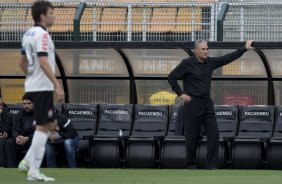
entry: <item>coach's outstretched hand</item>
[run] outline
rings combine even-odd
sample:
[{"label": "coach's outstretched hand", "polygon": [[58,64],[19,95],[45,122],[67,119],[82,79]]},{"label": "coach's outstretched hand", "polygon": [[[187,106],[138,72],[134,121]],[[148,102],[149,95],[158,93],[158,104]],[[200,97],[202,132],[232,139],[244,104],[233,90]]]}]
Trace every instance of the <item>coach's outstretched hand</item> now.
[{"label": "coach's outstretched hand", "polygon": [[252,47],[252,45],[254,41],[252,40],[247,40],[245,46],[247,50],[253,50],[256,48]]}]

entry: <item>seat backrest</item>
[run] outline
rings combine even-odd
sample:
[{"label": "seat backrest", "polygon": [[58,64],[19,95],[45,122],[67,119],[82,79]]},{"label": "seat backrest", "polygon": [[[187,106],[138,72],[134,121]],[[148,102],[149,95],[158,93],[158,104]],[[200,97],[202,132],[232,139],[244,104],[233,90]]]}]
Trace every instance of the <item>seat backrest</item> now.
[{"label": "seat backrest", "polygon": [[9,109],[9,111],[12,117],[13,125],[14,123],[14,122],[16,115],[21,111],[19,110],[23,109],[23,105],[21,104],[6,104],[8,109]]},{"label": "seat backrest", "polygon": [[171,105],[170,114],[169,122],[168,126],[168,130],[167,135],[169,136],[178,135],[182,135],[183,133],[183,117],[182,119],[183,113],[183,105]]},{"label": "seat backrest", "polygon": [[1,18],[0,28],[1,32],[13,32],[26,31],[27,27],[26,23],[27,17],[27,8],[13,7],[6,7],[2,13]]},{"label": "seat backrest", "polygon": [[72,7],[56,7],[53,13],[56,18],[56,24],[55,24],[51,27],[50,27],[49,31],[52,32],[73,32],[73,20],[75,15],[75,11],[76,9]]},{"label": "seat backrest", "polygon": [[134,119],[132,132],[132,136],[144,137],[165,136],[168,123],[168,105],[142,105],[136,104],[135,107]]},{"label": "seat backrest", "polygon": [[54,104],[54,108],[56,112],[57,110],[57,113],[61,114],[63,110],[62,108],[63,108],[62,104],[58,103],[59,104]]},{"label": "seat backrest", "polygon": [[273,137],[280,138],[282,138],[282,106],[278,106],[280,107],[276,107],[275,116],[275,125]]},{"label": "seat backrest", "polygon": [[124,136],[129,136],[132,122],[133,110],[133,105],[131,104],[126,105],[112,104],[102,104],[104,105],[99,105],[99,118],[98,122],[97,135],[100,136],[108,136],[115,137],[119,136],[119,130],[121,129],[123,133]]},{"label": "seat backrest", "polygon": [[151,26],[148,31],[151,32],[160,32],[158,33],[166,32],[170,32],[174,30],[175,28],[175,21],[177,13],[177,9],[175,8],[154,8],[153,10],[153,14],[151,24],[152,22]]},{"label": "seat backrest", "polygon": [[147,7],[146,7],[145,11],[144,8],[140,7],[136,7],[132,8],[132,14],[131,18],[132,24],[132,32],[142,32],[143,30],[144,17],[145,15],[146,23],[146,30],[149,30],[151,25],[152,9],[153,8]]},{"label": "seat backrest", "polygon": [[97,105],[95,104],[65,104],[64,110],[64,114],[70,119],[75,129],[77,130],[79,138],[83,138],[83,136],[89,136],[94,135],[96,131],[97,119]]},{"label": "seat backrest", "polygon": [[14,118],[16,114],[19,113],[20,110],[24,108],[23,107],[22,104],[6,104],[9,110],[10,113]]},{"label": "seat backrest", "polygon": [[266,138],[271,137],[274,123],[274,115],[275,107],[273,106],[242,106],[240,109],[240,123],[239,128],[238,137],[242,137],[249,138],[247,137],[256,138]]},{"label": "seat backrest", "polygon": [[[8,108],[10,113],[14,116],[15,115],[22,109],[23,109],[23,108],[22,104],[6,104]],[[58,112],[58,113],[62,113],[62,104],[55,104],[54,107]]]},{"label": "seat backrest", "polygon": [[[194,29],[196,31],[200,31],[202,27],[201,25],[202,23],[202,8],[200,7],[195,7],[194,12],[194,17],[193,14],[193,7],[186,7],[182,8],[182,7],[178,9],[176,20],[177,26],[176,24],[175,32],[182,32],[180,33],[186,32],[190,32]],[[193,22],[194,20],[194,27],[192,26]]]},{"label": "seat backrest", "polygon": [[[100,7],[91,8],[93,7],[87,7],[84,11],[84,12],[81,19],[80,28],[80,32],[92,32],[92,31],[97,29],[98,28],[94,26],[94,23],[97,27],[96,23],[98,22],[101,22],[101,18],[102,8]],[[100,25],[99,25],[100,28],[102,26]]]},{"label": "seat backrest", "polygon": [[100,32],[117,32],[126,31],[127,8],[104,8],[102,12],[101,18],[101,22],[97,22],[97,31]]},{"label": "seat backrest", "polygon": [[218,125],[219,132],[219,136],[220,138],[229,137],[235,137],[237,133],[238,119],[238,106],[220,105],[216,105],[214,106],[215,112],[215,114]]}]

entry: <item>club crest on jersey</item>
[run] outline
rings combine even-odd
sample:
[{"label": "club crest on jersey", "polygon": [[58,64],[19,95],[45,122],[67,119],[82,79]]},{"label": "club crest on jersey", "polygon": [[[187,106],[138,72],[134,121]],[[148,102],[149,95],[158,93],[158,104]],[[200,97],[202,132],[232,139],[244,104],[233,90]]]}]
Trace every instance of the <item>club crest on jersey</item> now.
[{"label": "club crest on jersey", "polygon": [[33,126],[36,126],[36,121],[34,119],[33,124]]},{"label": "club crest on jersey", "polygon": [[48,118],[52,118],[53,116],[53,109],[49,109],[48,112]]}]

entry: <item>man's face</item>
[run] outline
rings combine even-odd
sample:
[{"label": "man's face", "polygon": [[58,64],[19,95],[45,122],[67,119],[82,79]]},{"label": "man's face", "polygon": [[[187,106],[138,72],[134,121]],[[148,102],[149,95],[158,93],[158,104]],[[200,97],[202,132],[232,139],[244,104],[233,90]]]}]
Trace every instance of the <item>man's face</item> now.
[{"label": "man's face", "polygon": [[199,43],[197,47],[195,48],[195,52],[197,57],[202,59],[206,59],[208,56],[208,47],[207,42],[201,42],[203,43]]},{"label": "man's face", "polygon": [[49,27],[53,25],[54,24],[54,20],[55,18],[53,13],[53,9],[52,8],[48,8],[47,13],[46,15],[42,14],[41,17],[41,21],[47,22],[46,23],[46,25]]},{"label": "man's face", "polygon": [[23,100],[23,107],[26,112],[31,112],[33,108],[33,103],[29,100]]}]

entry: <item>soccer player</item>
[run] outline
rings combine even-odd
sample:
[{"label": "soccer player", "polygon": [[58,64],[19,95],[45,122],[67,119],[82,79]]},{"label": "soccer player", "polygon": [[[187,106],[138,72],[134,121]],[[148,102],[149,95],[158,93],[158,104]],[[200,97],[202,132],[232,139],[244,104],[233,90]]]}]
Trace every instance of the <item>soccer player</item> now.
[{"label": "soccer player", "polygon": [[64,102],[64,92],[61,86],[55,76],[55,57],[53,41],[47,31],[47,28],[53,25],[54,19],[53,12],[54,8],[50,2],[46,1],[36,1],[32,6],[32,16],[35,23],[34,27],[31,28],[24,34],[22,42],[22,49],[20,62],[20,66],[26,75],[25,86],[25,93],[32,99],[34,106],[34,117],[36,121],[36,127],[30,148],[22,161],[19,163],[18,170],[27,174],[27,181],[55,181],[55,179],[44,175],[39,170],[45,151],[45,145],[49,136],[50,126],[49,122],[53,122],[53,93],[55,89],[58,102]]}]

